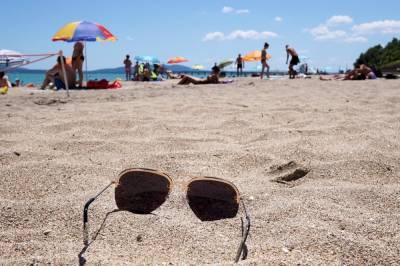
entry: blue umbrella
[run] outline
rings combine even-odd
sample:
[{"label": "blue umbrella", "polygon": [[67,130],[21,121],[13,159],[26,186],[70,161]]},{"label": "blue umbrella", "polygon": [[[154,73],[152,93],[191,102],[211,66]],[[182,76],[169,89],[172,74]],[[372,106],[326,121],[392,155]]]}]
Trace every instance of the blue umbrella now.
[{"label": "blue umbrella", "polygon": [[135,56],[134,60],[141,62],[146,62],[156,64],[156,63],[160,63],[160,60],[157,58],[153,56]]}]

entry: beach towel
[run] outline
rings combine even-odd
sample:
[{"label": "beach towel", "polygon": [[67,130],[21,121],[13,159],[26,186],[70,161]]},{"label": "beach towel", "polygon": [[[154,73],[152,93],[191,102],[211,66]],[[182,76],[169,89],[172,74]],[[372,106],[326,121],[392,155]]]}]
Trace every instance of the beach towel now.
[{"label": "beach towel", "polygon": [[118,80],[116,80],[111,83],[107,80],[105,79],[101,79],[103,80],[91,80],[87,82],[87,88],[90,89],[117,89],[122,88],[122,83]]}]

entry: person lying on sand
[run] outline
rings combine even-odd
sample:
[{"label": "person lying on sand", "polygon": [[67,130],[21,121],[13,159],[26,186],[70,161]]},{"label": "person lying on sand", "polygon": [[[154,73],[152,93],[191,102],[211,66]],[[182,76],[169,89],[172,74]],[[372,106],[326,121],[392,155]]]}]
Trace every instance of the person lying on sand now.
[{"label": "person lying on sand", "polygon": [[220,68],[214,66],[212,70],[212,74],[208,76],[205,80],[199,80],[189,76],[185,75],[183,75],[181,81],[177,84],[180,85],[187,85],[192,84],[196,85],[207,84],[219,84],[220,82],[219,80]]},{"label": "person lying on sand", "polygon": [[358,68],[355,68],[355,69],[349,72],[344,75],[334,75],[333,78],[325,78],[321,76],[320,75],[320,80],[324,81],[339,80],[358,80],[375,79],[377,78],[375,74],[372,70],[372,69],[367,66],[363,64]]},{"label": "person lying on sand", "polygon": [[63,60],[64,65],[66,73],[68,84],[70,88],[74,88],[75,86],[75,71],[70,65],[66,64],[66,58],[64,57],[61,58],[60,55],[57,59],[57,63],[53,68],[46,72],[46,75],[42,85],[40,89],[43,90],[51,83],[52,83],[56,86],[57,90],[60,89],[66,89],[65,80],[62,69],[61,60]]}]

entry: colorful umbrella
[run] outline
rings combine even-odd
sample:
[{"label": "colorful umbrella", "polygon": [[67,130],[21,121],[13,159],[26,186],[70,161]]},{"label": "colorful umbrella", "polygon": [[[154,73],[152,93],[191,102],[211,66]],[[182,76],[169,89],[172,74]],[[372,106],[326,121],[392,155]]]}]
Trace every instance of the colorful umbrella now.
[{"label": "colorful umbrella", "polygon": [[167,63],[170,64],[177,64],[182,63],[190,61],[189,60],[183,57],[174,57],[170,59],[169,59]]},{"label": "colorful umbrella", "polygon": [[192,69],[197,70],[203,70],[204,68],[204,66],[202,65],[196,65],[192,66]]},{"label": "colorful umbrella", "polygon": [[[243,60],[247,62],[252,62],[261,61],[261,55],[262,55],[261,51],[254,51],[249,53],[243,57]],[[273,57],[269,54],[267,54],[267,60],[271,59]]]},{"label": "colorful umbrella", "polygon": [[[80,21],[78,22],[74,22],[67,24],[63,27],[53,36],[52,41],[58,41],[75,42],[82,41],[86,42],[107,41],[115,41],[118,39],[114,35],[109,32],[105,27],[97,23],[90,22],[84,21]],[[85,58],[86,56],[85,64],[86,72],[86,81],[88,80],[87,73],[87,55],[86,44],[85,46]]]},{"label": "colorful umbrella", "polygon": [[134,60],[140,62],[146,62],[155,64],[160,63],[160,61],[157,57],[151,56],[135,56]]},{"label": "colorful umbrella", "polygon": [[218,67],[222,69],[234,63],[233,62],[232,60],[223,60],[223,61],[219,63]]},{"label": "colorful umbrella", "polygon": [[98,41],[115,41],[118,39],[114,35],[109,32],[105,27],[99,24],[85,21],[80,21],[78,22],[74,22],[67,24],[63,27],[53,36],[52,41],[63,41],[70,42],[87,41],[93,42]]}]

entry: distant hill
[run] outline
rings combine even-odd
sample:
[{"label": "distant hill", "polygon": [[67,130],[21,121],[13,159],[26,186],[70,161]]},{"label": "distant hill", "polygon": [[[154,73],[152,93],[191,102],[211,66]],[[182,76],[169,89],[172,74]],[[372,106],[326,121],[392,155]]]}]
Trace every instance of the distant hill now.
[{"label": "distant hill", "polygon": [[46,72],[46,70],[29,69],[23,68],[19,68],[15,69],[7,72],[13,73],[30,74],[41,74]]},{"label": "distant hill", "polygon": [[[165,65],[166,69],[170,70],[174,72],[189,72],[189,71],[193,72],[197,71],[189,67],[181,65]],[[89,71],[89,73],[113,73],[120,74],[124,73],[124,67],[118,67],[116,68],[99,69],[97,70]]]}]

